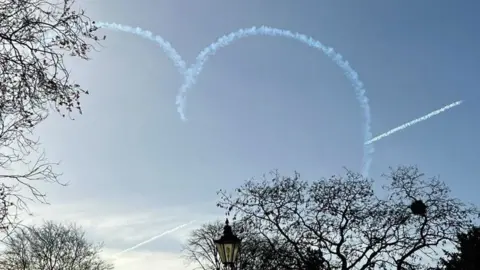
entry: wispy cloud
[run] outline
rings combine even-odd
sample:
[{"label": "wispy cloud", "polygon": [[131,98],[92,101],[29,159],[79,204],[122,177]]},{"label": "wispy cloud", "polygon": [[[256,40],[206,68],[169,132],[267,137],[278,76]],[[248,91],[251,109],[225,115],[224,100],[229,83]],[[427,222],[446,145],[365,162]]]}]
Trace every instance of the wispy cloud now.
[{"label": "wispy cloud", "polygon": [[206,221],[216,219],[220,216],[213,213],[203,205],[188,205],[160,208],[150,208],[141,210],[137,207],[131,207],[120,205],[114,205],[107,202],[95,202],[91,201],[66,204],[40,205],[33,205],[32,210],[34,216],[24,218],[24,224],[37,224],[45,220],[50,220],[67,223],[74,222],[85,230],[90,241],[103,241],[105,248],[102,255],[105,259],[112,262],[117,269],[162,269],[175,270],[186,269],[181,254],[181,245],[192,229]]},{"label": "wispy cloud", "polygon": [[104,256],[111,262],[115,265],[115,270],[130,270],[134,269],[143,270],[157,269],[162,270],[190,270],[194,268],[187,266],[181,257],[179,253],[175,252],[150,252],[134,251],[124,254],[117,259],[113,259],[112,257],[118,250],[105,249]]}]

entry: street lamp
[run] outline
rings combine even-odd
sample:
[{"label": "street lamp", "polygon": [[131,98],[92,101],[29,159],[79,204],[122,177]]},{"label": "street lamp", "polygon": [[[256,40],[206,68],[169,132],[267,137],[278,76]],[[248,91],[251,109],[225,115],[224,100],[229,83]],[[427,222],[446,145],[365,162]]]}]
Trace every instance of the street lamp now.
[{"label": "street lamp", "polygon": [[235,269],[235,264],[239,256],[241,240],[237,236],[233,234],[232,229],[229,223],[228,219],[226,219],[224,230],[223,234],[220,239],[214,241],[215,245],[221,261],[225,267],[230,267],[231,269]]}]

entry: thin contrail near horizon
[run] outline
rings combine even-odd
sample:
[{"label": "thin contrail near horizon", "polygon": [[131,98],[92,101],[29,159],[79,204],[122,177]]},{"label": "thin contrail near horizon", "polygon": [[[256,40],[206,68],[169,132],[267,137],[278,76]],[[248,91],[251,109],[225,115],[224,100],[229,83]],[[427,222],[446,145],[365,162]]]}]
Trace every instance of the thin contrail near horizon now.
[{"label": "thin contrail near horizon", "polygon": [[443,112],[459,105],[462,104],[463,100],[460,100],[445,106],[426,115],[413,120],[395,128],[388,131],[379,135],[364,143],[366,145],[367,145],[384,138],[391,135],[392,134],[402,130],[408,127],[428,119]]},{"label": "thin contrail near horizon", "polygon": [[113,256],[113,257],[117,257],[122,254],[130,251],[135,249],[139,247],[155,240],[163,236],[174,232],[186,226],[187,226],[196,221],[197,220],[193,220],[189,222],[166,231],[149,239],[142,242],[134,246],[124,250],[114,255]]}]

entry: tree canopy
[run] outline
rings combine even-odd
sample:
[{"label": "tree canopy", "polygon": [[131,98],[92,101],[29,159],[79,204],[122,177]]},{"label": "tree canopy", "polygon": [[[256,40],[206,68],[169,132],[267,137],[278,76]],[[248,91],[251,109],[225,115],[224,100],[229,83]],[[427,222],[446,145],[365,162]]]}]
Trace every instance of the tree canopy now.
[{"label": "tree canopy", "polygon": [[438,269],[447,270],[475,270],[480,269],[480,227],[476,226],[466,232],[462,232],[457,234],[456,251],[445,251],[446,255],[446,258],[442,258]]},{"label": "tree canopy", "polygon": [[100,258],[101,244],[92,244],[86,239],[85,234],[82,229],[74,225],[68,225],[58,224],[51,222],[47,222],[41,226],[37,226],[23,227],[18,229],[5,240],[6,249],[0,253],[0,268],[6,270],[110,270],[114,267]]},{"label": "tree canopy", "polygon": [[47,117],[52,108],[64,115],[77,111],[81,113],[80,97],[89,92],[71,79],[70,72],[65,63],[67,56],[86,60],[99,39],[95,34],[97,28],[82,10],[74,10],[74,0],[49,1],[41,0],[1,0],[0,5],[0,182],[0,226],[5,229],[15,219],[10,215],[17,212],[14,207],[26,210],[25,193],[19,194],[22,188],[30,192],[30,198],[45,202],[45,194],[30,183],[40,180],[57,183],[59,174],[54,171],[54,163],[49,162],[41,149],[38,141],[32,136],[33,128]]},{"label": "tree canopy", "polygon": [[[232,216],[235,221],[234,232],[245,238],[243,242],[240,269],[346,269],[395,269],[399,270],[414,269],[426,269],[434,263],[442,246],[456,242],[455,235],[471,226],[478,213],[477,208],[452,197],[449,188],[436,177],[427,177],[414,166],[400,166],[383,175],[385,186],[380,190],[374,190],[373,181],[351,171],[346,171],[345,175],[321,179],[317,181],[303,181],[298,173],[290,177],[282,176],[277,172],[265,176],[261,181],[249,180],[231,193],[220,189],[218,206],[226,210],[226,214]],[[221,233],[221,223],[208,224],[193,232],[185,247],[185,256],[192,262],[196,262],[200,269],[216,269],[211,240],[213,235]],[[260,255],[250,256],[254,253]]]}]

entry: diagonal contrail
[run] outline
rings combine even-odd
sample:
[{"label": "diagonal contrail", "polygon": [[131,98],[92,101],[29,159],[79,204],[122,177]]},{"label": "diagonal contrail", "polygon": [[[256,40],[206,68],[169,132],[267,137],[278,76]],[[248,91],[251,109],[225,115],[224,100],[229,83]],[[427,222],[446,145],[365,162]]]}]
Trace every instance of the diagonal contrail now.
[{"label": "diagonal contrail", "polygon": [[113,257],[117,257],[122,254],[133,250],[139,247],[155,240],[163,236],[174,232],[184,227],[189,225],[194,222],[196,221],[194,220],[191,221],[185,224],[181,225],[157,235],[134,246],[124,250],[114,255],[113,256]]},{"label": "diagonal contrail", "polygon": [[377,136],[366,142],[363,144],[367,145],[391,135],[392,134],[402,130],[413,125],[426,120],[432,117],[452,108],[461,104],[462,104],[463,100],[460,100],[445,106],[426,115],[411,121],[400,126],[390,130]]}]

